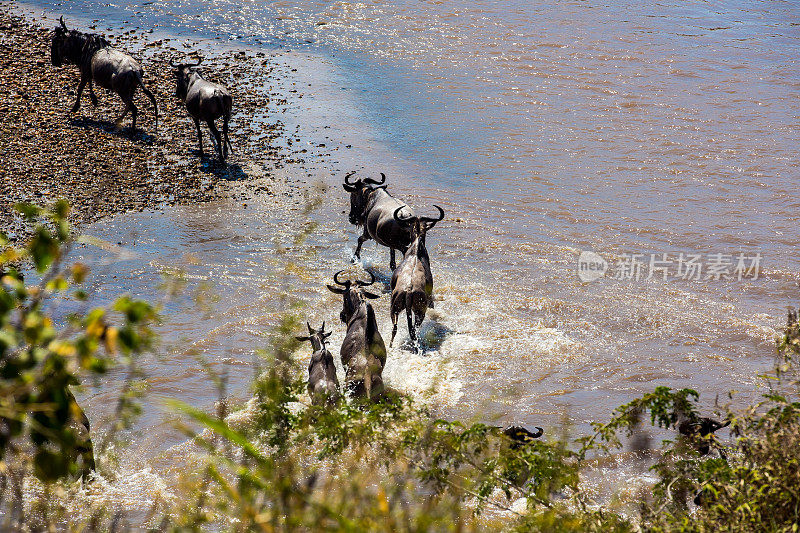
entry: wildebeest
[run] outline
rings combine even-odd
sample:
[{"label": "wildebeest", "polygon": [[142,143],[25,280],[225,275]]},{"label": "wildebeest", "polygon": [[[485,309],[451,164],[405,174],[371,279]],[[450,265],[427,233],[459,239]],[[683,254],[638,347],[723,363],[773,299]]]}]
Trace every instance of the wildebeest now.
[{"label": "wildebeest", "polygon": [[716,441],[714,434],[717,430],[727,426],[731,423],[730,419],[722,422],[706,417],[688,416],[683,411],[679,411],[677,417],[676,428],[681,435],[687,439],[689,445],[691,446],[702,456],[710,454],[712,443],[724,459],[726,455]]},{"label": "wildebeest", "polygon": [[[722,459],[727,461],[727,455],[714,434],[718,430],[731,424],[730,417],[723,422],[707,417],[699,417],[693,413],[688,415],[682,410],[677,413],[675,427],[680,435],[685,438],[687,444],[694,449],[702,456],[708,455],[711,451],[712,445]],[[693,502],[697,505],[703,505],[708,503],[709,495],[705,487],[700,487],[693,497]],[[710,499],[713,501],[713,495]]]},{"label": "wildebeest", "polygon": [[[215,146],[221,161],[226,160],[228,153],[228,148],[233,151],[228,135],[228,127],[232,109],[232,99],[227,89],[221,85],[205,80],[197,68],[202,62],[202,57],[197,63],[189,64],[176,64],[170,60],[170,65],[174,68],[177,82],[176,87],[176,96],[184,102],[187,110],[194,122],[197,130],[200,155],[202,158],[204,154],[200,121],[206,122],[212,135],[212,143],[216,142]],[[222,137],[215,126],[214,121],[222,117]]]},{"label": "wildebeest", "polygon": [[[401,263],[393,273],[391,281],[391,304],[390,311],[393,328],[390,343],[391,347],[397,331],[397,322],[399,313],[404,309],[406,310],[409,334],[412,340],[417,341],[416,330],[423,321],[428,307],[432,307],[433,302],[432,297],[433,281],[430,265],[430,261],[425,243],[426,233],[438,222],[444,218],[443,208],[433,205],[439,212],[439,218],[433,218],[412,216],[400,218],[401,207],[396,209],[393,213],[393,217],[398,225],[409,227],[413,239],[407,250]],[[412,324],[412,311],[415,316]]]},{"label": "wildebeest", "polygon": [[69,424],[76,434],[76,441],[75,450],[81,459],[81,476],[85,478],[96,469],[93,446],[91,439],[89,420],[85,413],[78,403],[71,391],[67,388],[65,389],[71,414]]},{"label": "wildebeest", "polygon": [[537,430],[535,433],[522,426],[510,426],[504,429],[503,428],[503,433],[512,440],[511,449],[518,449],[536,439],[540,438],[544,433],[543,428],[536,426],[535,429]]},{"label": "wildebeest", "polygon": [[385,174],[381,173],[382,181],[377,181],[370,178],[356,180],[351,182],[349,178],[355,173],[351,172],[345,176],[343,187],[350,195],[350,201],[351,207],[349,215],[350,223],[359,226],[363,226],[363,234],[359,237],[354,256],[359,259],[363,243],[367,240],[374,239],[377,243],[390,248],[390,267],[393,272],[396,267],[395,250],[399,250],[404,254],[411,241],[411,236],[408,228],[402,224],[398,224],[392,214],[399,208],[403,208],[405,213],[409,216],[413,216],[414,212],[405,202],[393,197],[386,191]]},{"label": "wildebeest", "polygon": [[341,287],[327,285],[330,291],[343,295],[343,307],[339,317],[348,327],[340,352],[341,360],[346,372],[346,388],[355,396],[364,396],[371,399],[380,397],[384,391],[382,374],[386,359],[386,348],[377,326],[374,310],[367,300],[380,297],[363,289],[375,282],[375,277],[370,273],[371,278],[370,282],[343,280],[339,280],[340,271],[334,275],[334,282]]},{"label": "wildebeest", "polygon": [[296,336],[299,341],[310,341],[313,351],[308,369],[309,377],[307,388],[313,404],[317,405],[335,402],[339,396],[339,384],[332,355],[326,348],[326,341],[332,332],[324,333],[325,325],[324,320],[319,330],[314,330],[307,321],[309,336]]},{"label": "wildebeest", "polygon": [[97,106],[97,98],[93,89],[93,83],[119,95],[126,107],[121,116],[115,121],[117,129],[121,128],[122,121],[129,111],[132,115],[131,129],[135,131],[138,110],[133,101],[134,94],[139,86],[154,106],[156,131],[158,120],[158,110],[155,96],[143,85],[143,71],[139,63],[130,56],[112,47],[109,42],[99,35],[83,33],[76,30],[68,30],[61,16],[59,25],[55,29],[51,45],[51,61],[54,66],[59,67],[66,63],[78,65],[81,77],[78,87],[76,101],[72,108],[73,113],[78,111],[83,90],[88,82],[90,97],[93,105]]}]

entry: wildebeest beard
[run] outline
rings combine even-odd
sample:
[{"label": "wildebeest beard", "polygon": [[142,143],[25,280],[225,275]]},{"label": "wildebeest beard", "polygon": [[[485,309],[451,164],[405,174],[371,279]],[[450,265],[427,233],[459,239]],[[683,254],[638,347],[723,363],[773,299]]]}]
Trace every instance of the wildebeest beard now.
[{"label": "wildebeest beard", "polygon": [[110,46],[109,42],[101,36],[94,34],[87,34],[74,30],[65,30],[61,27],[57,27],[51,43],[51,61],[54,66],[60,66],[65,62],[77,65],[82,68],[88,68],[95,53],[99,50]]},{"label": "wildebeest beard", "polygon": [[364,225],[366,221],[366,213],[369,196],[372,191],[371,189],[365,188],[357,192],[356,200],[351,201],[351,212],[349,216],[350,223],[360,227]]}]

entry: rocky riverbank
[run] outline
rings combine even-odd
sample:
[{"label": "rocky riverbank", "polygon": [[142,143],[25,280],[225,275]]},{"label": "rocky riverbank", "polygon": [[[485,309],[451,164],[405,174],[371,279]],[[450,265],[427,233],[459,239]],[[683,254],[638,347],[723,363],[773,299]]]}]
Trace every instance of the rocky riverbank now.
[{"label": "rocky riverbank", "polygon": [[[286,134],[282,123],[273,116],[288,104],[271,92],[274,78],[270,55],[259,51],[228,50],[205,58],[205,77],[229,86],[235,103],[230,137],[235,151],[226,166],[215,161],[207,130],[204,126],[205,160],[198,156],[195,129],[180,101],[174,97],[174,81],[169,59],[187,56],[168,39],[155,37],[149,32],[134,28],[122,35],[108,36],[113,45],[131,53],[145,68],[145,83],[155,95],[159,106],[159,124],[156,132],[152,105],[139,90],[135,100],[140,112],[136,132],[130,130],[128,116],[121,131],[114,130],[114,121],[124,107],[118,96],[96,88],[100,104],[93,108],[85,91],[78,113],[71,113],[79,75],[76,66],[53,67],[50,60],[51,21],[40,21],[19,15],[10,6],[0,4],[0,185],[0,227],[13,237],[20,237],[20,225],[12,206],[21,200],[43,204],[63,196],[72,203],[74,223],[90,222],[110,213],[151,208],[166,204],[201,202],[230,193],[233,186],[241,194],[268,194],[283,187],[271,171],[282,167],[284,161],[297,162],[305,151],[291,148],[291,134]],[[228,80],[244,80],[248,83],[234,84]]]}]

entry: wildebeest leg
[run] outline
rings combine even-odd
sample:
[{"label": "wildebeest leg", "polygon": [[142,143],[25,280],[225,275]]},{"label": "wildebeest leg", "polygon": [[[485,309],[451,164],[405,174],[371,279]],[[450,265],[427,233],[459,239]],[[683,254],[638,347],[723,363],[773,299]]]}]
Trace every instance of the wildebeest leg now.
[{"label": "wildebeest leg", "polygon": [[397,331],[398,313],[394,308],[395,307],[392,307],[391,312],[391,320],[393,327],[390,343],[390,347],[391,347]]},{"label": "wildebeest leg", "polygon": [[228,133],[229,121],[230,115],[226,112],[223,117],[223,125],[222,129],[223,137],[223,146],[225,153],[225,157],[227,157],[228,151],[229,146],[232,153],[233,150],[229,140]]},{"label": "wildebeest leg", "polygon": [[211,119],[207,123],[210,130],[213,136],[216,141],[216,147],[220,161],[225,161],[225,157],[223,153],[222,146],[222,140],[219,132]]},{"label": "wildebeest leg", "polygon": [[199,120],[195,119],[193,119],[196,127],[198,138],[199,150],[201,159],[204,155],[202,136],[201,128]]},{"label": "wildebeest leg", "polygon": [[416,333],[412,318],[412,310],[410,304],[406,308],[408,328],[410,337],[414,341],[418,340],[417,339]]},{"label": "wildebeest leg", "polygon": [[95,460],[93,450],[93,444],[91,440],[89,423],[84,413],[81,410],[84,420],[84,426],[86,429],[86,434],[78,437],[80,439],[75,451],[79,452],[82,461],[81,470],[81,477],[85,479],[93,472],[96,470]]},{"label": "wildebeest leg", "polygon": [[393,273],[396,268],[395,248],[390,248],[390,268]]},{"label": "wildebeest leg", "polygon": [[131,110],[132,118],[132,126],[131,124],[132,131],[136,131],[136,124],[138,113],[138,109],[133,102],[132,96],[129,105]]},{"label": "wildebeest leg", "polygon": [[358,239],[357,247],[354,254],[354,259],[360,259],[360,255],[362,246],[365,241],[370,239],[365,226],[364,232]]},{"label": "wildebeest leg", "polygon": [[80,100],[84,89],[87,83],[91,79],[87,76],[83,75],[82,76],[77,89],[77,95],[75,103],[70,111],[73,113],[77,112],[80,108]]},{"label": "wildebeest leg", "polygon": [[[415,316],[415,324],[414,326],[415,332],[419,332],[422,323],[425,315],[424,311],[420,312],[415,310],[414,314]],[[421,342],[418,338],[415,338],[416,342],[417,353],[420,354],[422,353],[422,349]]]},{"label": "wildebeest leg", "polygon": [[91,78],[88,80],[90,98],[93,106],[96,107],[98,104],[98,99],[93,89],[93,82]]},{"label": "wildebeest leg", "polygon": [[122,124],[123,120],[130,110],[131,110],[132,102],[123,100],[124,105],[125,103],[125,108],[121,116],[115,120],[115,127],[118,132],[122,128]]}]

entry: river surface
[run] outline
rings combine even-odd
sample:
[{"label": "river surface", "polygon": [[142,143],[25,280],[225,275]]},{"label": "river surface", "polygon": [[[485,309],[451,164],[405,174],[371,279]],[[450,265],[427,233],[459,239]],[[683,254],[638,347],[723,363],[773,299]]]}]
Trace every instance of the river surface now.
[{"label": "river surface", "polygon": [[[339,185],[345,172],[358,169],[363,177],[387,173],[391,191],[431,217],[439,204],[448,215],[429,235],[436,305],[423,326],[424,353],[411,352],[403,320],[386,369],[387,383],[451,414],[481,421],[558,427],[566,415],[577,433],[608,417],[613,408],[659,385],[695,388],[709,409],[731,389],[757,394],[757,373],[769,370],[787,306],[797,305],[800,114],[800,5],[782,1],[544,2],[418,1],[321,2],[232,0],[72,1],[24,0],[19,4],[97,23],[97,28],[119,34],[128,27],[155,28],[174,36],[268,51],[287,65],[281,83],[291,106],[283,119],[301,142],[326,152],[284,175],[301,190],[318,181],[331,186],[313,217],[319,224],[308,245],[316,254],[307,271],[287,282],[276,249],[306,217],[297,203],[276,210],[274,197],[257,197],[246,206],[235,200],[119,216],[90,225],[86,232],[125,246],[128,256],[86,250],[79,253],[95,265],[98,303],[124,292],[161,299],[162,271],[178,268],[187,281],[184,296],[164,302],[163,349],[146,363],[152,407],[158,398],[175,396],[208,408],[218,395],[201,370],[200,357],[228,372],[230,389],[244,399],[256,365],[253,349],[267,345],[265,334],[281,309],[277,296],[287,284],[307,304],[312,325],[327,320],[335,353],[344,332],[337,320],[340,302],[323,285],[335,271],[347,267],[358,233],[346,220],[347,198]],[[139,445],[152,458],[179,440],[156,407],[146,410]],[[590,282],[577,276],[580,252],[593,251],[609,264],[605,276]],[[101,413],[114,394],[115,376],[85,392],[90,409]],[[388,253],[369,241],[362,262],[388,281]],[[386,295],[376,306],[382,332],[387,341],[391,330]],[[678,272],[680,255],[702,265],[703,271]]]}]

